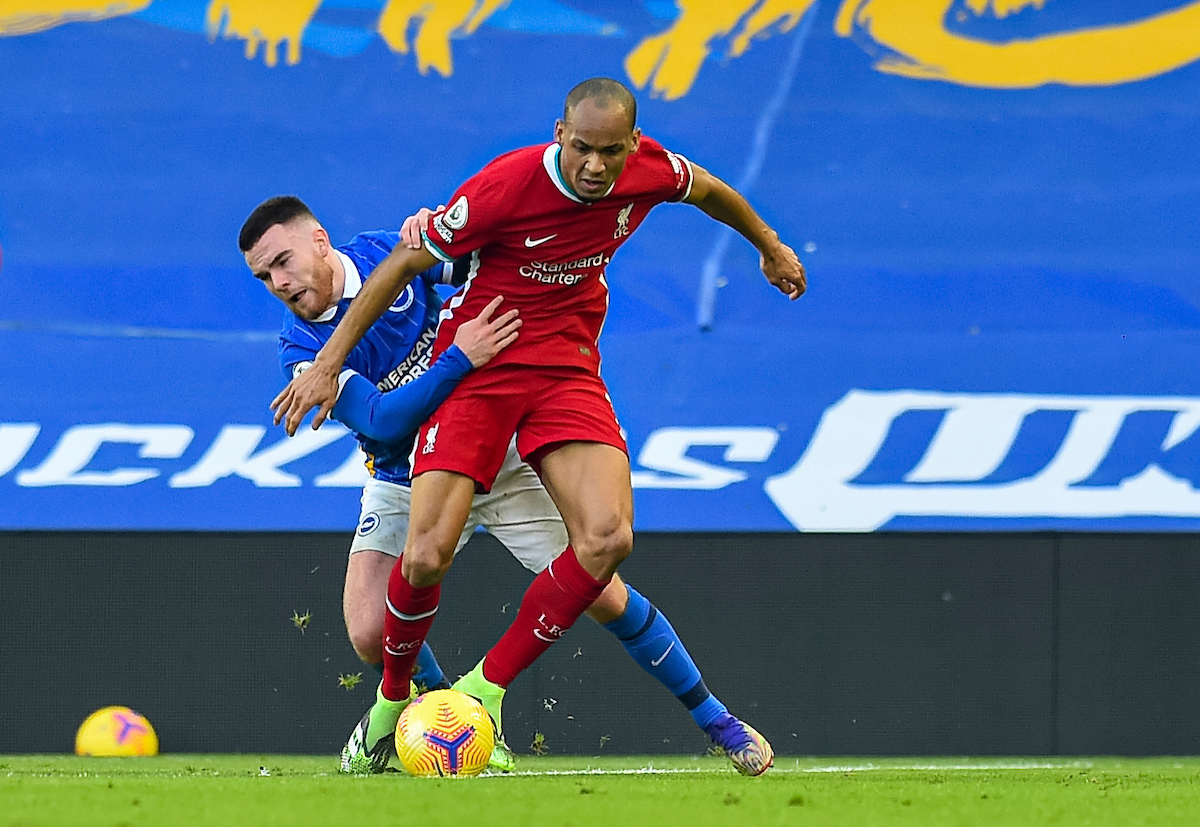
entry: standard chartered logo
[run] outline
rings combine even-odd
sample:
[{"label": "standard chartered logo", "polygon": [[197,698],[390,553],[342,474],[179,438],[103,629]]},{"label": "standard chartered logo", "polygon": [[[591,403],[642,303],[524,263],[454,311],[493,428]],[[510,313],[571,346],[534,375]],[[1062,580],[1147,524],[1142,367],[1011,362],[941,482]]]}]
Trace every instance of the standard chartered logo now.
[{"label": "standard chartered logo", "polygon": [[[582,281],[588,277],[589,271],[606,266],[610,259],[601,253],[596,255],[567,262],[555,262],[533,261],[518,268],[520,275],[545,284],[573,285]],[[581,270],[584,272],[568,272],[571,270]]]}]

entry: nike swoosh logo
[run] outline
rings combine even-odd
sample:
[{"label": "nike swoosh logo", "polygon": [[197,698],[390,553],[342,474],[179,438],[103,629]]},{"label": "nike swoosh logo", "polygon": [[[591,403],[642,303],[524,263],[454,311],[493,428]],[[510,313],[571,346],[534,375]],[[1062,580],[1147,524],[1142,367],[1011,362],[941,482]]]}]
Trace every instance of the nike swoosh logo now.
[{"label": "nike swoosh logo", "polygon": [[532,239],[527,236],[524,243],[527,248],[535,247],[548,241],[556,237],[557,233],[538,239]]},{"label": "nike swoosh logo", "polygon": [[674,641],[672,641],[665,652],[657,659],[651,661],[651,666],[656,667],[661,664],[673,648],[674,644]]}]

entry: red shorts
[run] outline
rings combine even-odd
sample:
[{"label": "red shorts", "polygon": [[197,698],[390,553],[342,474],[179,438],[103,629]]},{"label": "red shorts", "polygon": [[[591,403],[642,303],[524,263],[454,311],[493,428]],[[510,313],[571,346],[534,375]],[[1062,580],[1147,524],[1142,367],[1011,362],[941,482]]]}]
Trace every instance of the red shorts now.
[{"label": "red shorts", "polygon": [[547,368],[523,365],[502,365],[468,373],[420,429],[413,451],[413,476],[432,470],[454,471],[473,478],[480,491],[489,491],[502,465],[513,434],[517,435],[517,448],[522,458],[538,470],[541,456],[562,443],[577,441],[605,443],[628,453],[607,389],[599,376],[578,368]]}]

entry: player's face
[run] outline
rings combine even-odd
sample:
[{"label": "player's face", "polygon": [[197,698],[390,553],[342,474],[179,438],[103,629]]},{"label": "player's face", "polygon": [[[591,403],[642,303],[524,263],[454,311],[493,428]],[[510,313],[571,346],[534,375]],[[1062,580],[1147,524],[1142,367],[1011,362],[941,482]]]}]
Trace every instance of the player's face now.
[{"label": "player's face", "polygon": [[560,169],[564,179],[583,200],[596,200],[604,196],[614,184],[624,167],[629,154],[637,149],[641,131],[631,127],[628,114],[622,106],[611,102],[603,109],[592,99],[583,99],[572,109],[567,120],[556,121],[555,138],[562,148],[559,161]]},{"label": "player's face", "polygon": [[337,299],[333,294],[334,271],[324,257],[329,249],[328,237],[323,228],[310,222],[300,220],[289,223],[273,225],[245,255],[245,259],[253,274],[262,281],[269,291],[301,318],[315,319],[336,303]]}]

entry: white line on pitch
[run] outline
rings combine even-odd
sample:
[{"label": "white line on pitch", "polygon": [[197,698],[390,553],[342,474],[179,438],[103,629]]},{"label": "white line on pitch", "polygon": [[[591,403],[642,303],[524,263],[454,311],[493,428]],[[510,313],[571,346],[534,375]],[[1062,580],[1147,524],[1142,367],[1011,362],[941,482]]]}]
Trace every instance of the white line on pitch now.
[{"label": "white line on pitch", "polygon": [[569,770],[519,771],[508,773],[491,774],[483,777],[495,777],[499,775],[518,776],[568,776],[591,775],[630,775],[673,774],[690,774],[714,772],[714,769],[662,768],[647,767],[634,769],[612,769],[592,768]]},{"label": "white line on pitch", "polygon": [[870,764],[793,768],[786,769],[810,773],[827,773],[894,770],[899,771],[978,770],[1020,770],[1043,769],[1066,769],[1089,768],[1094,765],[1090,762],[998,762],[994,763],[948,764]]},{"label": "white line on pitch", "polygon": [[[1000,762],[961,764],[871,764],[839,765],[808,767],[776,765],[771,773],[837,773],[883,771],[961,771],[1068,769],[1091,768],[1092,762],[1078,761],[1074,762]],[[490,774],[483,777],[498,777],[504,775],[515,777],[561,776],[645,775],[723,773],[722,768],[658,768],[650,767],[627,769],[586,768],[567,770],[518,771],[509,773]]]}]

